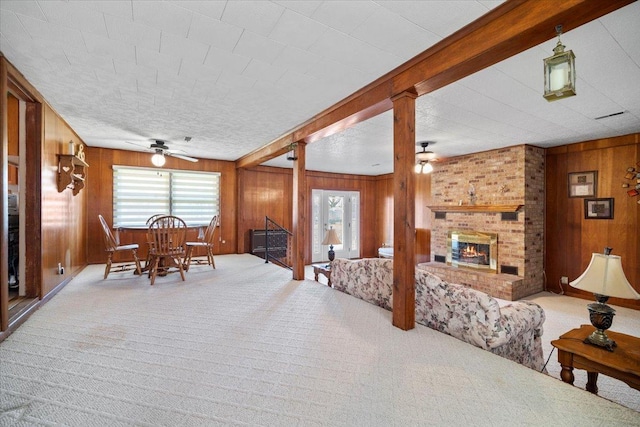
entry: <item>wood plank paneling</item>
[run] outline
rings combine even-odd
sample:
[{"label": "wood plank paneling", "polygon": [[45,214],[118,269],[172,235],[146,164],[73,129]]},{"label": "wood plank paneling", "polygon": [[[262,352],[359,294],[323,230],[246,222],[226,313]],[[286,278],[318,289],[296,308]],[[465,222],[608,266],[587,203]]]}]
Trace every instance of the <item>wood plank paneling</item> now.
[{"label": "wood plank paneling", "polygon": [[[41,224],[42,244],[42,296],[46,295],[64,280],[78,270],[86,265],[87,261],[85,248],[87,239],[86,232],[87,189],[83,189],[76,197],[69,188],[59,193],[57,184],[58,154],[68,154],[69,142],[72,141],[77,145],[83,142],[74,132],[46,103],[43,109],[43,116],[44,138],[42,146],[42,172],[40,182],[42,205]],[[27,144],[27,158],[35,160],[35,151],[40,149]],[[65,276],[57,274],[57,267],[59,263],[65,268]]]},{"label": "wood plank paneling", "polygon": [[[605,246],[613,247],[613,254],[621,256],[626,277],[636,290],[640,292],[640,227],[640,206],[637,202],[640,198],[628,196],[621,184],[636,182],[624,178],[627,167],[640,167],[635,163],[640,162],[640,133],[597,140],[548,149],[546,166],[546,218],[545,233],[546,237],[545,266],[548,290],[560,292],[560,276],[567,276],[570,281],[576,279],[586,268],[593,252],[602,253]],[[568,172],[598,171],[597,198],[614,198],[614,218],[610,220],[584,218],[584,198],[568,198]],[[592,300],[592,295],[564,285],[565,294]],[[640,301],[612,299],[610,303],[640,309]]]},{"label": "wood plank paneling", "polygon": [[[431,202],[431,184],[432,174],[417,174],[416,179],[415,204],[415,220],[416,240],[415,245],[416,263],[431,262],[431,212],[427,207]],[[382,244],[393,245],[393,207],[394,203],[393,190],[393,174],[379,175],[376,180],[376,205],[377,217],[375,229],[376,251]]]},{"label": "wood plank paneling", "polygon": [[[268,167],[258,167],[239,170],[239,181],[243,184],[239,188],[239,219],[238,224],[239,238],[244,240],[244,252],[249,252],[249,230],[253,228],[264,228],[264,216],[268,216],[286,228],[291,230],[292,224],[292,206],[293,182],[291,169]],[[327,173],[314,171],[306,171],[306,178],[307,195],[306,212],[307,218],[310,218],[311,189],[321,189],[360,192],[361,242],[361,257],[376,257],[378,245],[374,225],[377,224],[376,215],[376,178],[369,176]],[[310,242],[305,247],[305,263],[309,264],[312,258]],[[308,235],[311,235],[311,224],[307,224]]]},{"label": "wood plank paneling", "polygon": [[[113,224],[113,165],[144,167],[152,167],[150,160],[151,153],[108,149],[96,147],[90,147],[86,150],[86,160],[89,165],[87,180],[87,185],[83,191],[91,195],[86,223],[88,240],[93,243],[87,247],[87,263],[103,263],[107,260],[104,250],[102,230],[98,220],[98,214],[102,214],[109,224]],[[196,171],[221,172],[221,213],[219,235],[219,242],[214,248],[214,254],[225,254],[236,253],[237,249],[236,240],[236,204],[237,186],[236,171],[234,162],[206,159],[200,159],[196,164],[172,157],[168,157],[164,168]],[[140,246],[140,255],[143,259],[147,255],[144,233],[140,232],[121,233],[122,244],[137,242]],[[122,255],[118,254],[116,261],[127,261],[126,254]],[[194,234],[189,238],[195,238]]]}]

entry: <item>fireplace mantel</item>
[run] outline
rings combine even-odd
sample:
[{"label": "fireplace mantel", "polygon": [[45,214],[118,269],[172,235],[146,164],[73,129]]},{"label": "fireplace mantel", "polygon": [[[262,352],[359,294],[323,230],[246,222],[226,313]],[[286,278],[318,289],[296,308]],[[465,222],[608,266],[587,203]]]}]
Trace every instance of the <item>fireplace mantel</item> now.
[{"label": "fireplace mantel", "polygon": [[487,212],[489,213],[494,212],[498,213],[503,212],[516,212],[525,206],[523,205],[435,205],[433,206],[425,206],[435,212],[453,212],[474,213]]}]

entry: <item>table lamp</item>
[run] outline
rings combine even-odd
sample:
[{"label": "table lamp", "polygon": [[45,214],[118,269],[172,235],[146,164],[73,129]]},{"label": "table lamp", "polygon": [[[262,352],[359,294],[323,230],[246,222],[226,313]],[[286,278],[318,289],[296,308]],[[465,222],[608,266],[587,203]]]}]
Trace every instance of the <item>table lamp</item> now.
[{"label": "table lamp", "polygon": [[585,343],[603,347],[611,352],[617,344],[607,336],[605,330],[611,326],[615,310],[606,304],[609,297],[629,299],[640,299],[640,295],[634,289],[626,278],[622,266],[620,256],[611,255],[612,248],[606,247],[604,254],[594,253],[586,270],[576,279],[568,284],[575,288],[594,293],[597,303],[588,304],[591,324],[597,329],[585,339]]},{"label": "table lamp", "polygon": [[335,229],[329,228],[326,233],[324,239],[321,244],[324,245],[330,245],[328,256],[329,261],[333,261],[335,257],[335,253],[333,249],[334,244],[338,245],[342,243],[341,242],[337,234]]}]

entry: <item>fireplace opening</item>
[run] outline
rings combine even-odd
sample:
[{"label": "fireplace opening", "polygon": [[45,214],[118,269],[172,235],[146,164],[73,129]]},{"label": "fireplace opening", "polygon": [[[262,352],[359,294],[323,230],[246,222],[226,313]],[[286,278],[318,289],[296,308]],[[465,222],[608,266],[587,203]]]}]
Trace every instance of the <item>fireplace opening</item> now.
[{"label": "fireplace opening", "polygon": [[485,244],[479,244],[463,242],[452,242],[452,260],[481,265],[490,265],[489,252],[489,245]]},{"label": "fireplace opening", "polygon": [[447,242],[447,263],[453,266],[475,268],[495,272],[497,272],[497,234],[466,230],[464,231],[449,231]]}]

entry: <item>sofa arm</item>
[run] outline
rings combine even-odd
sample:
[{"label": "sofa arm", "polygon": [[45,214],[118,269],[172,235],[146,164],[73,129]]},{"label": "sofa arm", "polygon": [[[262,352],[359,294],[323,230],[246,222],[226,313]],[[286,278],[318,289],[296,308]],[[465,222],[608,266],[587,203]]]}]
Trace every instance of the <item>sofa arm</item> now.
[{"label": "sofa arm", "polygon": [[330,262],[331,270],[332,287],[342,292],[346,292],[349,281],[348,260],[337,258]]},{"label": "sofa arm", "polygon": [[487,341],[490,348],[496,348],[518,337],[526,336],[528,332],[532,332],[534,337],[541,337],[543,332],[543,325],[545,318],[544,310],[538,304],[528,301],[518,301],[500,308],[500,326]]}]

